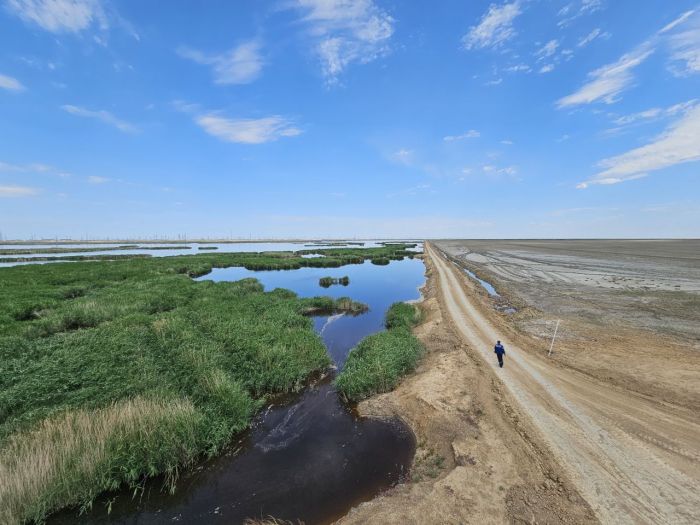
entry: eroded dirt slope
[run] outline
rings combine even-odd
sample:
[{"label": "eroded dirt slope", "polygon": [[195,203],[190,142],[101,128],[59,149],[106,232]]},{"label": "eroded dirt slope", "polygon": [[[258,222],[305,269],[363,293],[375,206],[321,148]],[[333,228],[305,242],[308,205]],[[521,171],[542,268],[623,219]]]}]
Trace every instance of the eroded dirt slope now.
[{"label": "eroded dirt slope", "polygon": [[422,305],[427,320],[418,328],[418,335],[429,350],[416,373],[409,377],[393,392],[372,398],[358,407],[363,414],[381,417],[392,415],[403,417],[417,434],[419,445],[410,481],[353,510],[340,523],[436,524],[485,523],[596,523],[597,519],[552,455],[536,430],[491,369],[463,338],[449,315],[440,284],[440,277],[431,260],[427,259],[428,282],[423,292],[425,298]]},{"label": "eroded dirt slope", "polygon": [[[601,521],[608,523],[696,523],[700,512],[700,423],[697,410],[620,387],[568,367],[550,358],[527,338],[499,323],[499,317],[485,314],[474,283],[430,245],[428,252],[436,266],[447,313],[453,320],[462,338],[494,371],[538,429],[559,462],[567,471],[574,483]],[[491,348],[495,339],[501,339],[509,350],[505,369],[497,369]],[[659,370],[663,369],[663,357],[659,356]],[[629,357],[634,357],[634,347],[629,347]]]}]

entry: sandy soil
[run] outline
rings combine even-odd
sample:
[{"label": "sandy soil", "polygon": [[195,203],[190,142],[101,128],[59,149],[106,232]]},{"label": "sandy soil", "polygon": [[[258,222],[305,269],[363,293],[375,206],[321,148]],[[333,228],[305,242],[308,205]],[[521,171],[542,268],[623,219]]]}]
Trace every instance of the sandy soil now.
[{"label": "sandy soil", "polygon": [[[424,305],[429,317],[418,333],[430,351],[418,371],[394,392],[370,400],[359,407],[363,413],[375,415],[397,414],[407,420],[421,441],[411,481],[352,511],[342,523],[502,523],[506,522],[551,523],[696,523],[700,512],[700,361],[687,333],[649,329],[640,317],[616,310],[618,299],[601,298],[596,316],[577,318],[576,311],[593,311],[583,295],[579,306],[575,295],[565,298],[572,306],[563,319],[563,330],[552,357],[547,357],[552,312],[531,299],[556,280],[533,278],[519,288],[540,288],[527,298],[506,280],[472,266],[482,277],[490,277],[503,297],[494,299],[431,244],[427,248],[428,283]],[[498,369],[492,351],[494,339],[502,339],[508,351],[505,369]],[[681,280],[694,273],[692,252],[687,260],[666,271]],[[518,306],[519,313],[511,316],[498,310],[506,302]],[[626,253],[640,269],[640,253]],[[604,261],[603,253],[591,254],[586,257]],[[678,270],[687,263],[688,272]]]},{"label": "sandy soil", "polygon": [[359,407],[361,414],[379,417],[400,416],[414,429],[419,443],[410,481],[355,509],[338,523],[344,524],[367,523],[407,524],[514,523],[597,523],[594,514],[573,486],[565,472],[555,461],[538,433],[490,368],[464,341],[447,311],[438,274],[430,258],[426,260],[428,280],[423,290],[425,321],[416,332],[429,351],[414,375],[409,377],[394,391],[363,402]]},{"label": "sandy soil", "polygon": [[618,241],[440,241],[434,245],[446,251],[456,263],[470,269],[496,286],[502,297],[494,299],[479,288],[475,291],[490,316],[494,316],[493,309],[509,304],[519,309],[517,315],[497,316],[499,321],[524,336],[529,336],[527,348],[546,349],[549,345],[557,318],[561,320],[553,358],[558,362],[607,383],[670,403],[693,409],[700,405],[700,240]]}]

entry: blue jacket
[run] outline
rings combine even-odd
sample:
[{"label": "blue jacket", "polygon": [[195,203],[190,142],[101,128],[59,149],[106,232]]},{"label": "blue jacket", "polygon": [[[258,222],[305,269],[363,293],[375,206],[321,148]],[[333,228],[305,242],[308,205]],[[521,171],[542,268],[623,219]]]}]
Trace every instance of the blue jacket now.
[{"label": "blue jacket", "polygon": [[503,345],[501,344],[497,344],[496,346],[495,344],[494,351],[498,356],[506,354],[505,353],[505,349]]}]

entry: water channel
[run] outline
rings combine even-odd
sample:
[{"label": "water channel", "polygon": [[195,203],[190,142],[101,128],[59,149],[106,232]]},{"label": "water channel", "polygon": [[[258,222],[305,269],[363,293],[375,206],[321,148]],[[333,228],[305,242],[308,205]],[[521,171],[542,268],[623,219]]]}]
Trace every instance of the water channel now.
[{"label": "water channel", "polygon": [[[263,518],[268,516],[309,525],[328,523],[343,515],[356,504],[368,500],[405,479],[415,451],[414,435],[400,420],[379,420],[359,417],[355,410],[341,401],[332,384],[332,371],[301,393],[269,407],[258,416],[249,430],[224,453],[182,476],[173,495],[162,491],[163,480],[156,478],[146,482],[143,492],[135,497],[127,490],[99,497],[87,515],[77,516],[75,510],[61,512],[48,521],[55,524],[78,523],[158,524],[163,523],[241,523],[247,518]],[[358,316],[320,316],[313,319],[315,328],[322,338],[337,368],[341,369],[348,353],[363,337],[383,329],[384,313],[393,302],[415,300],[424,281],[424,266],[421,259],[405,259],[381,267],[368,262],[336,268],[305,268],[288,271],[252,271],[237,267],[216,269],[197,280],[233,281],[249,277],[256,277],[268,291],[278,287],[289,289],[304,297],[320,295],[346,296],[369,305],[370,311]],[[317,281],[324,276],[336,277],[349,276],[350,284],[322,288]]]}]

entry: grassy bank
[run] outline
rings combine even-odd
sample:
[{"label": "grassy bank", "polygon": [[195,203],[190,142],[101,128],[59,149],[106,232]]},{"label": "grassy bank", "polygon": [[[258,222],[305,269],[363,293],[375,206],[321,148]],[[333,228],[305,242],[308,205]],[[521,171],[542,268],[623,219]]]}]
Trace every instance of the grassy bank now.
[{"label": "grassy bank", "polygon": [[[168,258],[175,260],[182,257],[186,257],[188,261],[184,272],[191,276],[204,275],[216,267],[243,266],[250,270],[288,270],[306,267],[338,267],[348,264],[361,264],[367,259],[374,259],[391,260],[399,260],[405,257],[413,258],[417,253],[407,250],[416,245],[406,245],[402,244],[388,247],[364,248],[342,248],[303,250],[295,252],[260,252],[242,253],[198,254],[193,260],[189,256],[175,256]],[[29,258],[25,257],[0,257],[0,263],[34,262],[93,261],[105,261],[141,258],[151,258],[151,254],[97,254],[93,255],[53,255]],[[305,258],[301,256],[310,254],[319,254],[325,257]]]},{"label": "grassy bank", "polygon": [[336,380],[336,385],[340,393],[349,401],[358,401],[375,394],[392,390],[398,383],[402,377],[414,370],[416,365],[424,350],[419,340],[410,331],[420,320],[420,311],[415,305],[406,303],[395,303],[388,310],[385,321],[386,331],[371,335],[362,340],[350,353],[343,369]]},{"label": "grassy bank", "polygon": [[233,283],[195,282],[189,276],[207,274],[213,267],[242,266],[252,269],[281,269],[354,263],[375,256],[371,249],[310,260],[293,254],[215,254],[79,263],[22,266],[0,269],[0,439],[0,523],[37,520],[61,506],[87,504],[100,492],[126,483],[137,484],[142,477],[165,472],[172,482],[180,469],[204,454],[214,454],[245,426],[270,395],[302,389],[309,375],[330,365],[327,353],[308,314],[363,311],[363,306],[348,299],[302,298],[280,289],[265,293],[258,281],[248,279]]}]

